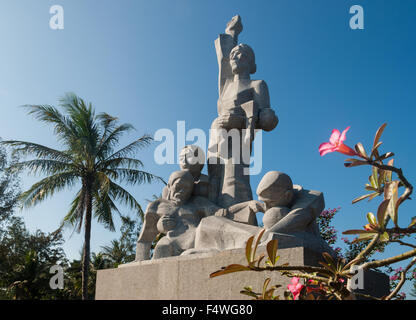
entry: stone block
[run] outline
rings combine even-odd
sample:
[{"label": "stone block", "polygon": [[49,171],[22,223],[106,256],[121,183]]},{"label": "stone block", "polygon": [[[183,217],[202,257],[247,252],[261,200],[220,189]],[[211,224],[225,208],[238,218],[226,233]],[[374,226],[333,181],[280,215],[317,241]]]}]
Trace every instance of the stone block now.
[{"label": "stone block", "polygon": [[[240,300],[251,299],[239,293],[246,286],[252,286],[254,291],[261,291],[265,279],[269,277],[272,279],[271,284],[282,284],[280,295],[285,290],[290,282],[289,277],[281,276],[279,272],[257,272],[247,271],[224,275],[210,279],[209,275],[225,266],[235,263],[240,264],[246,264],[245,249],[233,249],[220,252],[212,252],[165,258],[154,260],[135,262],[122,265],[115,269],[98,270],[97,276],[96,295],[96,300]],[[288,262],[292,265],[316,265],[319,255],[291,239],[284,241],[282,238],[278,253],[280,255],[279,264]],[[256,254],[260,254],[266,251],[265,246],[260,246]]]}]

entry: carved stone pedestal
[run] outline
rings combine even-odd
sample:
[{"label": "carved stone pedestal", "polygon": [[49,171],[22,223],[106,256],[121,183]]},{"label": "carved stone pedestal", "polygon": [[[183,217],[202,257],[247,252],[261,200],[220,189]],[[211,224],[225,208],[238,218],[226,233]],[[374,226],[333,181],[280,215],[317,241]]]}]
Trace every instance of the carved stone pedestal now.
[{"label": "carved stone pedestal", "polygon": [[[137,262],[121,265],[116,269],[99,270],[97,275],[96,294],[96,300],[246,300],[251,298],[239,293],[246,286],[252,286],[254,291],[260,292],[264,281],[268,277],[272,278],[271,285],[278,284],[283,285],[278,292],[283,298],[283,292],[290,282],[290,278],[283,276],[278,272],[241,272],[210,278],[210,274],[224,266],[235,263],[240,264],[246,264],[244,248],[215,252],[211,252],[153,260]],[[280,257],[278,264],[282,264],[288,262],[292,265],[315,265],[322,259],[320,254],[304,246],[301,241],[288,237],[280,237],[279,242],[279,248],[278,253]],[[365,292],[381,296],[388,293],[388,277],[382,273],[366,272],[364,276]],[[265,252],[265,246],[258,248],[258,254]]]}]

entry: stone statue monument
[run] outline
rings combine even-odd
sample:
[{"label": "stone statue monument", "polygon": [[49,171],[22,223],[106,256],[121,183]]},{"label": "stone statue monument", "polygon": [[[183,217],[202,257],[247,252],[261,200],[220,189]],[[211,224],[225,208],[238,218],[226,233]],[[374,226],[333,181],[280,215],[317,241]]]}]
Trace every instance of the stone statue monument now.
[{"label": "stone statue monument", "polygon": [[152,254],[151,245],[158,234],[165,235],[158,242],[154,249],[152,259],[245,247],[246,239],[262,230],[257,225],[256,213],[264,212],[265,241],[281,234],[289,235],[305,240],[311,245],[317,248],[325,247],[320,236],[315,220],[324,208],[323,194],[316,191],[309,191],[293,185],[289,175],[276,171],[268,172],[261,181],[257,189],[257,194],[260,201],[252,200],[248,166],[249,162],[245,161],[244,152],[249,156],[256,129],[271,131],[277,126],[278,119],[271,107],[267,85],[263,80],[251,80],[250,75],[256,72],[255,56],[251,47],[245,44],[238,44],[238,36],[242,29],[241,17],[237,15],[228,23],[224,34],[219,35],[215,43],[219,69],[219,96],[217,104],[218,114],[211,127],[208,154],[208,176],[202,173],[205,162],[205,152],[197,146],[185,146],[180,154],[180,171],[172,172],[167,185],[163,190],[161,198],[149,204],[146,210],[143,227],[137,242],[136,261],[148,260]]},{"label": "stone statue monument", "polygon": [[237,44],[239,34],[242,30],[241,18],[237,15],[228,23],[224,34],[220,34],[215,44],[219,68],[219,96],[217,104],[218,116],[211,124],[208,161],[208,170],[212,191],[211,200],[224,207],[252,199],[248,168],[251,151],[251,144],[254,138],[254,129],[260,129],[271,132],[276,126],[279,120],[270,106],[268,87],[263,80],[251,80],[250,75],[256,72],[255,54],[251,47],[245,44]]},{"label": "stone statue monument", "polygon": [[[136,261],[120,265],[114,269],[98,270],[97,275],[96,299],[163,299],[167,300],[188,299],[241,299],[240,291],[243,286],[249,284],[259,288],[264,284],[265,275],[261,273],[237,273],[218,278],[210,279],[209,274],[223,266],[232,263],[246,264],[245,248],[247,240],[262,231],[257,222],[257,212],[264,212],[263,223],[265,231],[258,249],[264,253],[266,243],[272,239],[278,239],[279,255],[282,261],[295,265],[317,265],[322,259],[322,252],[334,253],[321,237],[315,220],[324,208],[323,194],[318,191],[307,190],[298,185],[294,185],[287,174],[277,171],[266,172],[257,188],[258,201],[252,199],[252,190],[250,184],[249,167],[252,144],[257,130],[271,131],[278,125],[278,118],[271,108],[267,84],[262,80],[251,80],[250,75],[256,72],[255,54],[248,44],[238,44],[238,37],[242,30],[241,17],[237,15],[228,23],[224,34],[220,34],[215,44],[219,70],[218,81],[219,94],[217,104],[218,117],[212,122],[207,158],[203,150],[195,146],[185,146],[180,154],[180,170],[172,173],[159,199],[150,203],[146,209],[143,226],[137,242]],[[366,276],[367,288],[383,283],[388,291],[388,277]],[[280,295],[290,279],[275,273],[270,276],[273,282],[281,284]],[[207,162],[208,175],[201,172]]]}]

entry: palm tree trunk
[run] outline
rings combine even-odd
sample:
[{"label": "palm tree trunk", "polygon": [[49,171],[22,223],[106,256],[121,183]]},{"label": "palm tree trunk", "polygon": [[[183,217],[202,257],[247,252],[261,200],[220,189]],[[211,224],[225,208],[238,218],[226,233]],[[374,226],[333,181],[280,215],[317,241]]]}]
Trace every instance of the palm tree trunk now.
[{"label": "palm tree trunk", "polygon": [[91,228],[92,206],[91,183],[86,183],[86,206],[85,225],[85,229],[84,244],[83,253],[82,276],[82,300],[88,300],[88,278],[89,274],[90,256],[90,242]]}]

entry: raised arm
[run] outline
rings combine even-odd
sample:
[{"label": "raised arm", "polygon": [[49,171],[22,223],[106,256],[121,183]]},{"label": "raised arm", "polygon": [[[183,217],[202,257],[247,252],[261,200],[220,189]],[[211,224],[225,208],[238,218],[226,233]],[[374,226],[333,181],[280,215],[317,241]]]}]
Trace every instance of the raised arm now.
[{"label": "raised arm", "polygon": [[242,29],[241,17],[239,15],[235,15],[228,23],[224,34],[220,34],[218,38],[215,41],[215,45],[219,70],[219,96],[221,96],[224,87],[227,80],[233,78],[233,76],[229,60],[229,55],[232,49],[237,45],[238,41],[238,36]]}]

